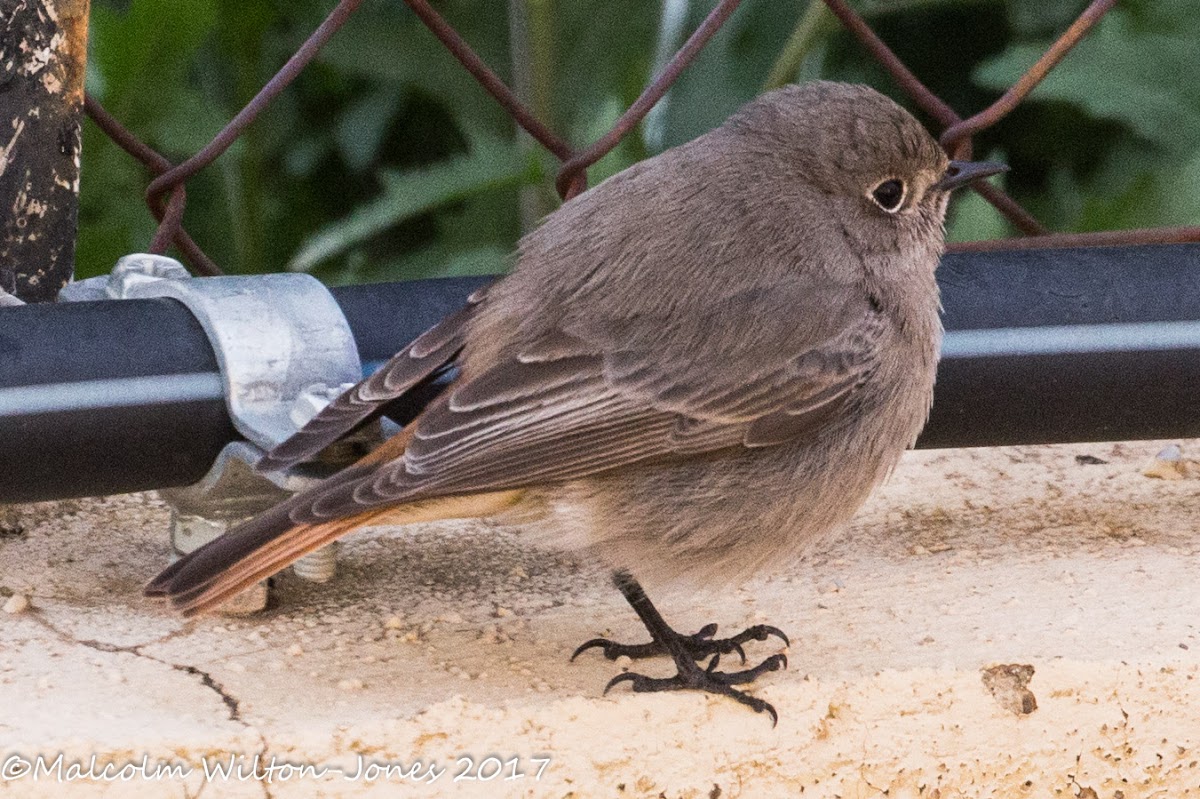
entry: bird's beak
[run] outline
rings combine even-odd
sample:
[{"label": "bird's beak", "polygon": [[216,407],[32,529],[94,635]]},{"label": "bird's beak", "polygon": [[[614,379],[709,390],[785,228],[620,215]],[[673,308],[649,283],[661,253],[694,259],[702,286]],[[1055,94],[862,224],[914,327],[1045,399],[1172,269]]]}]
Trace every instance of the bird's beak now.
[{"label": "bird's beak", "polygon": [[931,188],[935,190],[949,191],[979,179],[1003,172],[1008,171],[1009,166],[995,162],[976,162],[952,160],[943,176]]}]

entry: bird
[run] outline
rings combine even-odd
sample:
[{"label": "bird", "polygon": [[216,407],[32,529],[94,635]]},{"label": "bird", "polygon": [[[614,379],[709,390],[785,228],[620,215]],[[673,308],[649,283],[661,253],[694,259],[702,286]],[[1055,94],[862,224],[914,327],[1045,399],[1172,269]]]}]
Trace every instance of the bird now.
[{"label": "bird", "polygon": [[235,594],[360,526],[474,517],[518,519],[532,545],[567,549],[603,564],[651,637],[650,643],[622,644],[602,637],[585,642],[571,657],[595,648],[608,658],[670,655],[678,673],[666,679],[623,671],[604,690],[627,681],[634,692],[692,689],[726,696],[778,721],[774,706],[740,687],[788,664],[783,652],[741,671],[721,671],[718,661],[750,641],[789,640],[776,626],[758,625],[723,639],[713,623],[690,635],[673,630],[649,599],[642,583],[723,586],[792,562],[846,523],[914,442],[930,411],[942,329],[935,271],[944,247],[944,218],[951,190],[1006,169],[1001,164],[950,160],[929,132],[903,107],[866,85],[813,81],[762,93],[706,134],[637,163],[563,204],[518,242],[513,270],[484,288],[263,457],[257,468],[271,472],[298,465],[381,412],[386,405],[454,369],[452,381],[407,426],[360,460],[172,563],[145,587],[187,616],[212,610]]}]

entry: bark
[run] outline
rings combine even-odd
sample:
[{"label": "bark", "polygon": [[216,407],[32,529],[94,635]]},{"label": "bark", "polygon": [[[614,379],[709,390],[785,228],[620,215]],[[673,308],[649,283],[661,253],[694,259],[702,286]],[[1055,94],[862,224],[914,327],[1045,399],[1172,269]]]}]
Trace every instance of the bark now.
[{"label": "bark", "polygon": [[28,302],[52,301],[73,274],[77,224],[83,90],[86,55],[88,0],[0,0],[0,289]]}]

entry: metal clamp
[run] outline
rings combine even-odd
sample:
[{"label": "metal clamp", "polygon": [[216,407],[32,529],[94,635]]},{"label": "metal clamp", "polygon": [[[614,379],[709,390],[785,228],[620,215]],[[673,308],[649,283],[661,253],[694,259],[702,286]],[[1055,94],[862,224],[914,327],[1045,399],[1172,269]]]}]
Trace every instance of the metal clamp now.
[{"label": "metal clamp", "polygon": [[[178,261],[159,255],[137,254],[120,258],[110,275],[69,284],[59,295],[60,301],[170,297],[186,306],[205,331],[219,365],[226,404],[234,427],[249,441],[227,444],[206,476],[194,486],[160,491],[172,508],[171,540],[176,553],[187,553],[223,533],[230,526],[265,509],[318,478],[301,468],[264,476],[253,469],[262,454],[286,439],[336,396],[363,376],[355,340],[337,302],[321,283],[305,273],[193,279]],[[334,576],[333,548],[311,553],[295,565],[297,574],[309,580],[324,581]],[[233,613],[249,613],[266,606],[266,588],[260,585],[235,599]]]},{"label": "metal clamp", "polygon": [[247,439],[268,451],[297,430],[291,418],[298,399],[315,388],[358,382],[363,373],[353,336],[338,304],[326,288],[309,274],[288,274],[192,279],[177,261],[161,256],[139,254],[122,257],[107,280],[106,294],[113,299],[168,297],[184,303],[202,326],[216,355],[224,383],[226,401],[233,424]]}]

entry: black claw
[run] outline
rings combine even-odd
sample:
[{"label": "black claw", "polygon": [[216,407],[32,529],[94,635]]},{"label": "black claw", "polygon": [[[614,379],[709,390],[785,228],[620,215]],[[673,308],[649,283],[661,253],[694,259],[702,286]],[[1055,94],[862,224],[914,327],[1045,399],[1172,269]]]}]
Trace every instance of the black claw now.
[{"label": "black claw", "polygon": [[[779,638],[784,642],[785,646],[790,647],[790,641],[787,635],[781,630],[773,626],[762,626],[768,635],[773,635]],[[760,640],[765,640],[765,636],[764,638]]]},{"label": "black claw", "polygon": [[726,685],[741,684],[751,682],[763,674],[787,668],[787,660],[785,655],[777,654],[766,659],[755,667],[737,672],[713,672],[711,667],[707,671],[713,679]]},{"label": "black claw", "polygon": [[[603,690],[602,695],[607,695],[610,690],[616,685],[621,682],[628,681],[633,682],[643,676],[629,672],[623,672],[613,678],[608,682]],[[635,686],[634,690],[637,690]]]},{"label": "black claw", "polygon": [[778,715],[774,707],[768,702],[725,685],[720,689],[715,691],[731,698],[759,713],[766,713],[772,718],[772,728],[776,727],[778,722]]},{"label": "black claw", "polygon": [[770,625],[755,625],[745,630],[741,633],[728,640],[740,643],[752,640],[759,641],[764,641],[771,636],[775,636],[782,640],[786,646],[790,646],[790,641],[787,636],[782,630]]},{"label": "black claw", "polygon": [[611,642],[603,638],[594,638],[585,642],[576,648],[570,657],[570,662],[572,662],[583,652],[591,648],[599,647],[604,648]]},{"label": "black claw", "polygon": [[635,659],[645,658],[665,653],[665,648],[660,644],[653,642],[632,645],[620,644],[604,638],[596,638],[588,641],[578,647],[570,658],[571,662],[581,653],[590,648],[600,648],[604,657],[609,660],[615,660],[623,655]]}]

